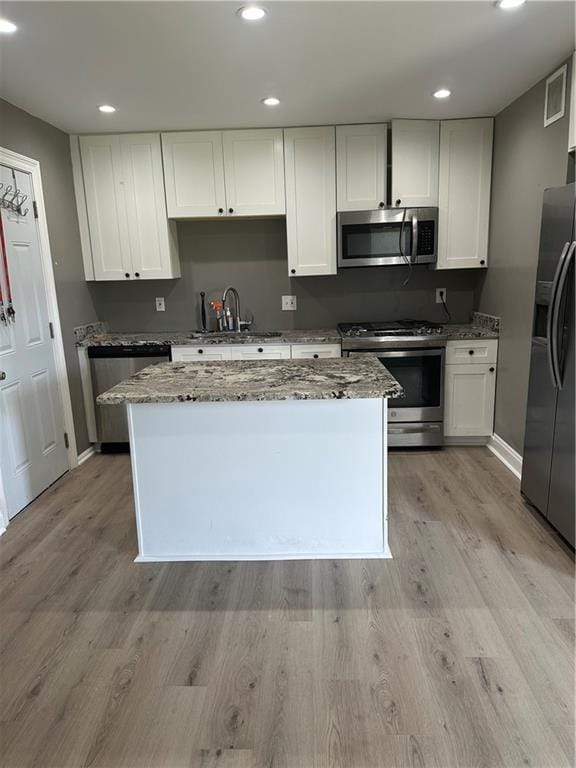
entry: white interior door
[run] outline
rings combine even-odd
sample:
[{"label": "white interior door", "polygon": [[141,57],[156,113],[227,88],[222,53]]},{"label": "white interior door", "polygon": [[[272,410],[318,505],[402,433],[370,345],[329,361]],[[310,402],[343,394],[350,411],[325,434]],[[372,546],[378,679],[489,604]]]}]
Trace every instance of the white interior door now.
[{"label": "white interior door", "polygon": [[[64,422],[55,366],[53,342],[50,336],[46,292],[37,227],[31,202],[34,198],[31,175],[0,165],[0,181],[7,185],[15,186],[28,196],[28,213],[24,216],[0,209],[16,320],[7,326],[0,324],[0,465],[9,518],[14,516],[68,469],[67,454],[64,439]],[[8,292],[3,268],[0,272],[4,300]]]}]

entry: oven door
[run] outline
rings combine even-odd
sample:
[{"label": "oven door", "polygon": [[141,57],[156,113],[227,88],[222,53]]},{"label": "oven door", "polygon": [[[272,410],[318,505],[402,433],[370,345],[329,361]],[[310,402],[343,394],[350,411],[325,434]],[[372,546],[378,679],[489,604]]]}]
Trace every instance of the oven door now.
[{"label": "oven door", "polygon": [[444,402],[444,368],[445,348],[428,348],[427,349],[383,350],[374,353],[404,389],[404,397],[388,399],[388,418],[390,422],[442,422]]}]

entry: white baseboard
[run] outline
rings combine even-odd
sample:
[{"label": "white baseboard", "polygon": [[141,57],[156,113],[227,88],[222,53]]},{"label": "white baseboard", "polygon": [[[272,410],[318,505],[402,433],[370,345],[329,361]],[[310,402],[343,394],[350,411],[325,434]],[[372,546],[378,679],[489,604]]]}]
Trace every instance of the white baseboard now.
[{"label": "white baseboard", "polygon": [[495,455],[516,477],[521,478],[522,468],[522,456],[499,436],[494,433],[488,442],[487,446]]},{"label": "white baseboard", "polygon": [[94,446],[91,446],[85,450],[80,454],[79,454],[77,459],[78,461],[78,467],[94,455],[95,451]]},{"label": "white baseboard", "polygon": [[7,530],[6,527],[0,527],[0,536],[2,536],[6,531]]}]

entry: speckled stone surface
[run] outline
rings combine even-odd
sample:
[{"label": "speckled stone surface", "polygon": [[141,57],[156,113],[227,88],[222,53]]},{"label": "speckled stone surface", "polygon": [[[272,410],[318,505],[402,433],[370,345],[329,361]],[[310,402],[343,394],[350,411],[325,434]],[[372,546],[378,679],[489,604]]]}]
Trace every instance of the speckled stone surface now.
[{"label": "speckled stone surface", "polygon": [[397,397],[403,394],[401,386],[377,359],[369,355],[365,357],[320,359],[316,360],[280,360],[173,363],[160,363],[146,368],[97,397],[97,404],[196,402],[349,399]]},{"label": "speckled stone surface", "polygon": [[474,339],[497,339],[499,336],[499,330],[470,323],[468,324],[447,324],[443,326],[444,335],[448,341]]},{"label": "speckled stone surface", "polygon": [[141,345],[202,346],[218,344],[259,344],[336,343],[340,343],[341,339],[339,332],[335,329],[305,330],[291,330],[276,332],[262,332],[252,331],[239,333],[223,334],[212,333],[204,334],[200,332],[182,332],[120,333],[108,332],[92,334],[78,342],[78,346],[110,346]]}]

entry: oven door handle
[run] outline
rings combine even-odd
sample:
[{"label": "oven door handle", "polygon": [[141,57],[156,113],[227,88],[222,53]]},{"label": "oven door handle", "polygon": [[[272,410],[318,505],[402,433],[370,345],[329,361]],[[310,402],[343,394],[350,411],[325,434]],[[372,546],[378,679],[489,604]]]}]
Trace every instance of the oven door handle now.
[{"label": "oven door handle", "polygon": [[400,358],[430,356],[436,356],[443,357],[445,353],[445,348],[434,348],[432,349],[395,350],[365,350],[377,355],[377,357],[385,359],[386,358]]},{"label": "oven door handle", "polygon": [[417,260],[418,250],[418,219],[417,215],[412,215],[412,248],[411,259],[414,264]]}]

